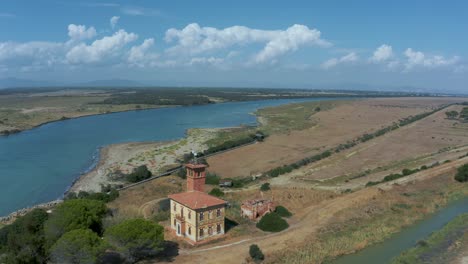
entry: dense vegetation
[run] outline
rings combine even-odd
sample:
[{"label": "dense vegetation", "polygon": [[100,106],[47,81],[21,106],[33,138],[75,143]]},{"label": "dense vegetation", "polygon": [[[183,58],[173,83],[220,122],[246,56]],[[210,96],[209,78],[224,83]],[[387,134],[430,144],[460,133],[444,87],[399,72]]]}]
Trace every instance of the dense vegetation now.
[{"label": "dense vegetation", "polygon": [[215,173],[207,172],[206,177],[206,182],[204,183],[211,185],[219,185],[220,181],[220,177]]},{"label": "dense vegetation", "polygon": [[458,168],[457,175],[456,173],[455,180],[456,180],[460,182],[468,182],[468,164],[466,164]]},{"label": "dense vegetation", "polygon": [[251,244],[249,248],[249,254],[252,259],[255,263],[259,263],[265,259],[264,255],[260,248],[255,244]]},{"label": "dense vegetation", "polygon": [[268,183],[263,183],[260,188],[261,191],[268,191],[272,188],[270,188],[270,183],[266,182]]},{"label": "dense vegetation", "polygon": [[282,206],[277,206],[275,209],[275,213],[282,217],[291,217],[292,215],[293,214],[284,207]]},{"label": "dense vegetation", "polygon": [[221,189],[217,188],[213,188],[209,193],[209,194],[217,197],[221,197],[224,196],[224,192]]},{"label": "dense vegetation", "polygon": [[[106,254],[118,254],[120,258],[130,263],[148,257],[152,257],[162,250],[163,236],[163,227],[153,222],[141,219],[126,221],[103,230],[102,219],[109,213],[103,201],[91,199],[73,199],[65,201],[56,207],[50,215],[41,209],[36,209],[19,218],[15,222],[0,229],[0,263],[46,263],[51,261],[55,263],[101,263]],[[103,234],[105,239],[101,238]]]},{"label": "dense vegetation", "polygon": [[107,203],[112,201],[119,197],[119,193],[118,190],[110,185],[105,185],[107,186],[101,186],[101,192],[91,192],[81,191],[77,193],[72,192],[68,193],[66,197],[65,198],[66,200],[75,199],[86,199],[103,201],[103,202]]},{"label": "dense vegetation", "polygon": [[156,223],[142,219],[130,219],[107,229],[104,235],[106,240],[116,252],[120,253],[126,260],[132,263],[145,258],[153,257],[163,250],[164,228]]},{"label": "dense vegetation", "polygon": [[263,216],[256,226],[260,229],[264,231],[271,232],[279,232],[288,228],[289,224],[278,214],[274,212],[270,213],[268,213]]},{"label": "dense vegetation", "polygon": [[146,165],[143,165],[136,168],[135,168],[133,172],[125,176],[126,180],[129,182],[133,183],[137,182],[150,178],[152,175],[151,171],[149,171]]}]

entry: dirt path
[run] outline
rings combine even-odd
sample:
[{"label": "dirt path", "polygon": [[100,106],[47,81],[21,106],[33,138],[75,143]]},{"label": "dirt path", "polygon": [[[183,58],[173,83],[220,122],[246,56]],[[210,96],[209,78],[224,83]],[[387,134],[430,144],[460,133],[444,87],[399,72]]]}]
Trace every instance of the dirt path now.
[{"label": "dirt path", "polygon": [[298,222],[283,232],[270,234],[264,236],[248,239],[248,237],[241,237],[236,241],[222,245],[201,247],[194,250],[180,250],[180,255],[176,258],[175,263],[242,263],[248,254],[248,245],[254,243],[259,245],[266,254],[271,253],[287,248],[294,247],[312,236],[320,228],[324,226],[333,219],[334,215],[344,209],[361,204],[365,203],[372,199],[375,199],[382,194],[382,190],[390,190],[394,184],[404,185],[417,181],[427,180],[431,178],[451,172],[457,167],[468,162],[468,157],[462,159],[441,165],[437,167],[402,178],[395,181],[368,188],[330,200],[326,200],[318,204],[305,209],[305,214],[299,217]]}]

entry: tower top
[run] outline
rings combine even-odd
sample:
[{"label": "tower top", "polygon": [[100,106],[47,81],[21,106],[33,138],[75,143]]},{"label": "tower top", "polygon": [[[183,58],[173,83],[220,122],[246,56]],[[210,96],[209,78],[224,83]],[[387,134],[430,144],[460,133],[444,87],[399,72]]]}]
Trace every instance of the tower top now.
[{"label": "tower top", "polygon": [[185,165],[185,167],[187,171],[187,190],[188,192],[193,191],[197,191],[204,192],[204,189],[206,174],[205,170],[207,166],[204,164],[200,164],[190,163]]}]

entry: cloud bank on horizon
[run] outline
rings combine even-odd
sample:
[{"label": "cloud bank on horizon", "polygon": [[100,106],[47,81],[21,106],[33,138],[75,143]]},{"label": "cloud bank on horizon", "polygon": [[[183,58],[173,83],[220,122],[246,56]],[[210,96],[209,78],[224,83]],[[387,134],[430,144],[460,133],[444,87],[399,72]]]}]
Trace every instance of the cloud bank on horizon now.
[{"label": "cloud bank on horizon", "polygon": [[[80,23],[71,23],[63,29],[61,40],[32,40],[26,41],[0,40],[0,74],[6,76],[23,76],[29,73],[49,72],[59,68],[61,72],[80,73],[80,69],[114,69],[117,75],[122,72],[133,71],[157,72],[166,70],[175,71],[215,71],[234,72],[265,71],[273,74],[280,71],[292,71],[312,72],[316,75],[334,76],[352,68],[362,71],[369,69],[383,73],[399,74],[403,76],[440,71],[450,75],[464,74],[467,70],[466,59],[454,51],[446,52],[428,50],[424,50],[413,45],[395,48],[391,41],[386,40],[372,48],[348,47],[336,40],[337,32],[323,32],[312,24],[292,23],[284,27],[268,28],[250,27],[246,25],[233,25],[218,27],[207,24],[190,23],[177,27],[168,27],[164,30],[150,35],[137,32],[139,27],[131,26],[132,30],[127,29],[126,19],[133,16],[148,17],[159,17],[163,15],[158,9],[129,6],[123,6],[111,3],[86,3],[92,8],[119,8],[120,12],[110,16],[97,26]],[[1,12],[3,19],[15,19],[15,15]]]}]

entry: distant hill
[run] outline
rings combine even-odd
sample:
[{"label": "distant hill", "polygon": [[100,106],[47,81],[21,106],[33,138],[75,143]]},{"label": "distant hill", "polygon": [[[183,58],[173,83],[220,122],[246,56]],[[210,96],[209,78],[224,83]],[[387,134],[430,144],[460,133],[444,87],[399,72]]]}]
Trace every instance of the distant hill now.
[{"label": "distant hill", "polygon": [[137,81],[121,79],[111,79],[109,80],[98,80],[80,83],[73,84],[70,86],[85,87],[144,87],[149,85]]},{"label": "distant hill", "polygon": [[42,87],[54,87],[59,86],[62,84],[46,81],[41,81],[25,79],[13,78],[2,78],[4,79],[0,79],[0,88],[21,88]]}]

